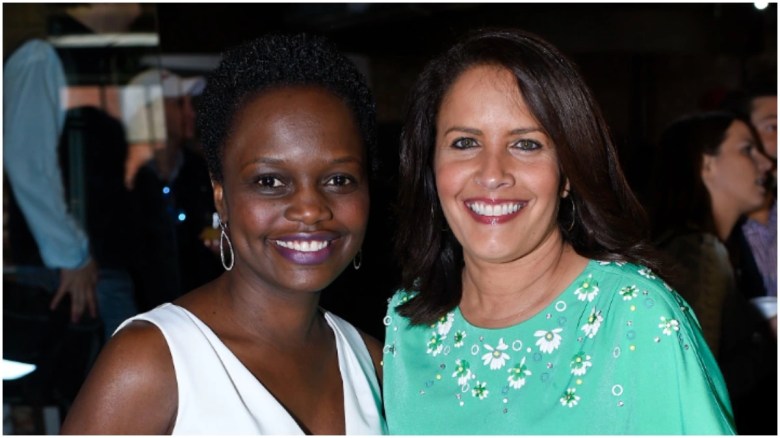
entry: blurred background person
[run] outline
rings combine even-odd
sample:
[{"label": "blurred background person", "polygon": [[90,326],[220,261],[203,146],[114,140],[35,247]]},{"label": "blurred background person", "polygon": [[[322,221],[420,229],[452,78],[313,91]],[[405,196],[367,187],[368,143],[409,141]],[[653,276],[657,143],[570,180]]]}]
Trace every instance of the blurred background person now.
[{"label": "blurred background person", "polygon": [[[4,174],[11,189],[6,201],[8,250],[4,255],[4,357],[23,356],[39,368],[17,386],[3,386],[8,398],[68,408],[101,345],[123,320],[137,312],[128,263],[133,257],[132,222],[126,211],[130,196],[122,181],[127,150],[124,126],[110,110],[111,88],[122,83],[116,69],[125,49],[106,43],[129,29],[142,12],[139,4],[79,4],[45,5],[39,37],[22,42],[5,60],[3,74],[4,138]],[[47,291],[52,312],[44,312],[43,303],[31,303],[37,291]],[[60,320],[63,310],[69,314],[68,320]]]},{"label": "blurred background person", "polygon": [[739,288],[751,302],[758,307],[770,322],[776,337],[777,329],[777,110],[776,82],[756,79],[747,85],[744,90],[737,91],[728,96],[722,106],[739,114],[751,123],[757,132],[763,152],[772,161],[773,167],[765,185],[767,190],[762,205],[741,218],[729,239],[728,244],[735,268],[735,274]]},{"label": "blurred background person", "polygon": [[[129,219],[122,211],[128,204],[128,192],[121,183],[127,150],[124,128],[118,120],[99,107],[79,102],[66,89],[110,77],[112,48],[54,47],[40,40],[33,40],[22,46],[6,62],[4,72],[4,169],[12,188],[13,198],[9,204],[9,232],[13,260],[18,267],[16,281],[30,282],[52,288],[54,295],[52,307],[56,306],[65,294],[70,294],[72,322],[78,321],[85,310],[92,317],[99,315],[104,327],[104,337],[109,336],[120,322],[136,312],[132,282],[126,269],[132,246],[128,239]],[[49,35],[82,35],[125,31],[140,14],[139,4],[89,4],[64,7],[62,14],[52,16],[49,26]],[[41,265],[49,269],[26,268]]]},{"label": "blurred background person", "polygon": [[774,434],[776,429],[776,343],[770,327],[756,308],[749,304],[744,292],[738,289],[734,273],[725,243],[741,216],[761,206],[765,198],[765,182],[772,163],[761,152],[757,137],[748,121],[726,112],[706,112],[685,117],[671,124],[662,134],[655,167],[653,211],[653,226],[657,244],[668,254],[676,271],[668,281],[691,305],[702,327],[706,340],[715,354],[729,390],[738,433]]},{"label": "blurred background person", "polygon": [[154,139],[153,157],[132,176],[131,190],[139,235],[140,257],[134,267],[134,277],[139,308],[142,312],[163,303],[172,301],[182,294],[215,279],[222,271],[219,258],[204,242],[204,235],[213,230],[212,221],[215,211],[208,169],[197,142],[194,129],[195,111],[192,100],[203,91],[205,79],[199,76],[183,78],[167,70],[153,69],[144,72],[132,79],[125,90],[126,100],[138,100],[139,104],[128,122],[129,138],[141,138]]}]

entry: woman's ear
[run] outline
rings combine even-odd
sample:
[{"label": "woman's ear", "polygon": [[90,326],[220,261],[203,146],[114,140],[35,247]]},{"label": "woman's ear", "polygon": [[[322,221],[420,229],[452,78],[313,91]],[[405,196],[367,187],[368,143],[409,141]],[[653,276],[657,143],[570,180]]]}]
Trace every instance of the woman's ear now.
[{"label": "woman's ear", "polygon": [[715,160],[716,156],[707,154],[703,154],[702,157],[701,173],[701,177],[703,181],[708,181],[712,176],[715,169]]},{"label": "woman's ear", "polygon": [[570,182],[568,178],[564,176],[563,183],[563,187],[561,195],[562,198],[565,198],[569,196],[570,192]]},{"label": "woman's ear", "polygon": [[211,182],[213,193],[214,204],[221,221],[224,223],[229,222],[226,213],[227,209],[225,204],[223,187],[222,183],[217,182],[212,179]]}]

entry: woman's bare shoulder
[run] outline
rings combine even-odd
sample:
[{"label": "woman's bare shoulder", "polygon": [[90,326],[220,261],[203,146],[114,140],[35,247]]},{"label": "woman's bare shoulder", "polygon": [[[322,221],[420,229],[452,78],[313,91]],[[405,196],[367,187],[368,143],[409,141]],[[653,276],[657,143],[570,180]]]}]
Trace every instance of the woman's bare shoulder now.
[{"label": "woman's bare shoulder", "polygon": [[106,344],[89,374],[65,420],[62,429],[62,434],[168,434],[173,426],[178,402],[176,378],[171,355],[162,332],[155,325],[141,321],[135,321],[123,328]]}]

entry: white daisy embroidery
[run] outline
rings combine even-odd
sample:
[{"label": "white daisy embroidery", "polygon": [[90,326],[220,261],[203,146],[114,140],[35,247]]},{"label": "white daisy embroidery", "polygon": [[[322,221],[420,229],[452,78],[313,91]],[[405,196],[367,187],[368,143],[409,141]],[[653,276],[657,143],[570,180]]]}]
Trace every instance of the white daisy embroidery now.
[{"label": "white daisy embroidery", "polygon": [[603,316],[602,316],[600,311],[598,311],[594,308],[591,312],[588,318],[586,323],[581,328],[584,333],[590,338],[594,337],[598,331],[603,320]]},{"label": "white daisy embroidery", "polygon": [[624,265],[627,263],[624,261],[605,261],[601,260],[603,261],[598,261],[599,265],[603,266],[607,266],[611,264],[613,264],[619,267]]},{"label": "white daisy embroidery", "polygon": [[658,327],[662,329],[662,331],[665,335],[670,336],[674,330],[674,332],[679,331],[679,322],[674,319],[663,317],[660,317],[661,322]]},{"label": "white daisy embroidery", "polygon": [[578,404],[580,397],[575,394],[577,388],[569,388],[564,394],[561,398],[560,401],[563,406],[572,407]]},{"label": "white daisy embroidery", "polygon": [[456,331],[453,338],[454,342],[454,347],[459,348],[463,346],[465,341],[465,337],[467,336],[466,332],[462,330],[457,330],[459,331]]},{"label": "white daisy embroidery", "polygon": [[581,352],[574,356],[570,364],[571,368],[571,374],[578,376],[581,376],[587,373],[588,368],[592,366],[591,356]]},{"label": "white daisy embroidery", "polygon": [[499,344],[494,348],[488,344],[484,344],[485,349],[489,351],[482,356],[483,365],[490,365],[490,370],[496,370],[502,368],[506,363],[506,361],[511,357],[503,351],[508,350],[508,345],[504,342],[503,338],[499,338]]},{"label": "white daisy embroidery", "polygon": [[649,279],[655,279],[656,277],[654,273],[649,269],[645,267],[643,267],[638,270],[639,274]]},{"label": "white daisy embroidery", "polygon": [[457,359],[456,364],[455,372],[453,372],[452,377],[457,378],[458,384],[462,386],[468,383],[469,380],[474,379],[474,375],[470,369],[470,365],[467,360]]},{"label": "white daisy embroidery", "polygon": [[486,387],[488,383],[484,382],[477,381],[473,389],[472,390],[472,394],[474,397],[478,397],[480,400],[484,399],[488,396],[489,392]]},{"label": "white daisy embroidery", "polygon": [[639,288],[635,285],[630,285],[632,286],[627,286],[620,289],[619,293],[622,297],[624,301],[629,301],[638,296]]},{"label": "white daisy embroidery", "polygon": [[447,337],[436,332],[433,332],[427,344],[427,353],[435,357],[440,354],[443,348],[443,340]]},{"label": "white daisy embroidery", "polygon": [[454,321],[454,314],[455,313],[451,312],[441,317],[437,323],[436,329],[438,333],[442,335],[446,335],[450,330]]},{"label": "white daisy embroidery", "polygon": [[593,280],[591,273],[588,276],[574,292],[577,297],[580,301],[586,301],[592,302],[594,298],[598,295],[599,289],[597,281]]},{"label": "white daisy embroidery", "polygon": [[510,387],[517,389],[519,389],[525,385],[526,381],[526,377],[532,374],[530,370],[528,370],[525,364],[525,357],[523,357],[520,363],[518,363],[513,367],[508,370],[509,375],[507,379]]},{"label": "white daisy embroidery", "polygon": [[536,345],[539,346],[541,351],[545,353],[551,353],[559,347],[562,339],[562,337],[558,334],[564,329],[560,328],[556,328],[551,331],[541,330],[536,331],[533,335],[539,338],[536,342]]}]

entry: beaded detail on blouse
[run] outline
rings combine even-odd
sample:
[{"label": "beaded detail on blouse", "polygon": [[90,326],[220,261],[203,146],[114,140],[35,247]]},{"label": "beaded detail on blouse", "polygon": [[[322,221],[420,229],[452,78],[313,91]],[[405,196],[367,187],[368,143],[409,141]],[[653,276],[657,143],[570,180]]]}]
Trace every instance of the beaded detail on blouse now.
[{"label": "beaded detail on blouse", "polygon": [[[415,292],[400,291],[392,298],[386,318],[386,343],[384,347],[385,405],[390,434],[452,434],[581,433],[679,433],[683,431],[728,433],[731,414],[724,385],[714,360],[701,337],[697,322],[684,300],[647,268],[626,263],[591,261],[578,278],[543,310],[526,321],[508,328],[488,329],[470,325],[457,307],[429,326],[410,326],[408,320],[395,312],[395,307],[414,298]],[[687,389],[676,385],[685,381],[677,377],[678,372],[688,372],[697,391],[690,397],[714,403],[713,415],[721,420],[708,421],[699,426],[680,417],[678,426],[653,422],[640,426],[620,423],[619,418],[628,420],[659,405],[670,404],[656,398],[673,397]],[[659,377],[681,381],[676,383],[662,380],[651,383],[654,371]],[[587,426],[575,428],[569,421],[586,421]],[[541,418],[552,420],[544,424],[533,420]]]}]

